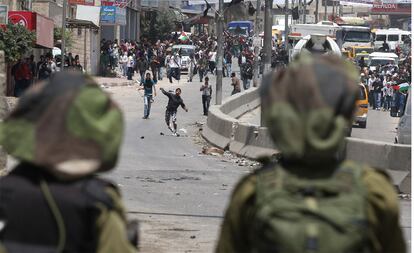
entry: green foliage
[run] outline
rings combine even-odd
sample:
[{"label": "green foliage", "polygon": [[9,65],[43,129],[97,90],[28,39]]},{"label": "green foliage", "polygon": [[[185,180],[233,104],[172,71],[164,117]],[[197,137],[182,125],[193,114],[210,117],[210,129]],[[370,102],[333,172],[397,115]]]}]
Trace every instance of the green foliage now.
[{"label": "green foliage", "polygon": [[156,40],[168,35],[172,32],[176,30],[176,22],[178,21],[178,17],[176,15],[173,11],[168,10],[164,12],[153,12],[147,17],[141,19],[141,26],[142,36]]},{"label": "green foliage", "polygon": [[24,26],[20,25],[8,24],[5,29],[0,28],[0,50],[4,51],[5,53],[6,62],[10,63],[18,60],[30,50],[33,46],[36,37],[34,32],[27,30]]},{"label": "green foliage", "polygon": [[[74,41],[72,31],[66,28],[64,37],[65,39],[65,46],[67,49],[71,49]],[[62,29],[60,28],[56,28],[55,26],[54,31],[54,44],[57,44],[59,40],[59,43],[61,43],[62,35]]]}]

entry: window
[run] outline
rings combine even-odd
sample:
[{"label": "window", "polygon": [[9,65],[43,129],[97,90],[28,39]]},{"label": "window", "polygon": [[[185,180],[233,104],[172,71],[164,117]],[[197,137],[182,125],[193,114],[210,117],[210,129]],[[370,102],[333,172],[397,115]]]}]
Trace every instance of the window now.
[{"label": "window", "polygon": [[344,40],[346,42],[370,42],[371,40],[371,36],[370,32],[351,31],[350,31],[345,33]]},{"label": "window", "polygon": [[376,37],[376,41],[385,41],[386,39],[386,35],[377,35]]},{"label": "window", "polygon": [[399,39],[399,35],[388,35],[388,41],[398,41]]}]

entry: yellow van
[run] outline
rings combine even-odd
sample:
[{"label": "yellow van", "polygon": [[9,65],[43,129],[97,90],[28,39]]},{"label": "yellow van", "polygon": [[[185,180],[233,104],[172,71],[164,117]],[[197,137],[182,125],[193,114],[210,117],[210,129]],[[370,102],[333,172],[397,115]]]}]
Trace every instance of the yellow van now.
[{"label": "yellow van", "polygon": [[354,120],[354,123],[358,125],[362,128],[366,128],[368,112],[369,103],[368,102],[368,94],[366,89],[364,85],[360,84],[358,85],[360,89],[356,104],[357,107]]}]

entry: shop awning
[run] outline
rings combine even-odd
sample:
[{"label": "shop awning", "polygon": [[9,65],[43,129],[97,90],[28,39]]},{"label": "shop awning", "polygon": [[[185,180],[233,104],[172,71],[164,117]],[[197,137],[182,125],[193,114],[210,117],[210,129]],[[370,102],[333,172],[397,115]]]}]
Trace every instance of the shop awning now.
[{"label": "shop awning", "polygon": [[53,48],[53,36],[54,24],[53,20],[45,17],[35,12],[25,11],[8,11],[8,18],[10,23],[23,25],[29,30],[35,32],[36,36],[35,47],[42,48]]},{"label": "shop awning", "polygon": [[99,26],[95,25],[92,21],[83,20],[73,19],[67,19],[66,26],[68,28],[77,28],[86,29],[90,29],[98,31],[99,30]]}]

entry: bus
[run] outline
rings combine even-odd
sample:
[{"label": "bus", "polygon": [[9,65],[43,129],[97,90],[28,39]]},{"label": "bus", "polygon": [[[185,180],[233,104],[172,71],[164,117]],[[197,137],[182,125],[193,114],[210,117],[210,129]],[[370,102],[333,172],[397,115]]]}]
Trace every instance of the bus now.
[{"label": "bus", "polygon": [[375,31],[374,44],[375,49],[379,49],[383,46],[384,40],[389,46],[390,50],[394,51],[398,45],[402,45],[407,39],[411,40],[411,32],[398,29],[399,28],[392,28],[388,29],[379,29]]}]

